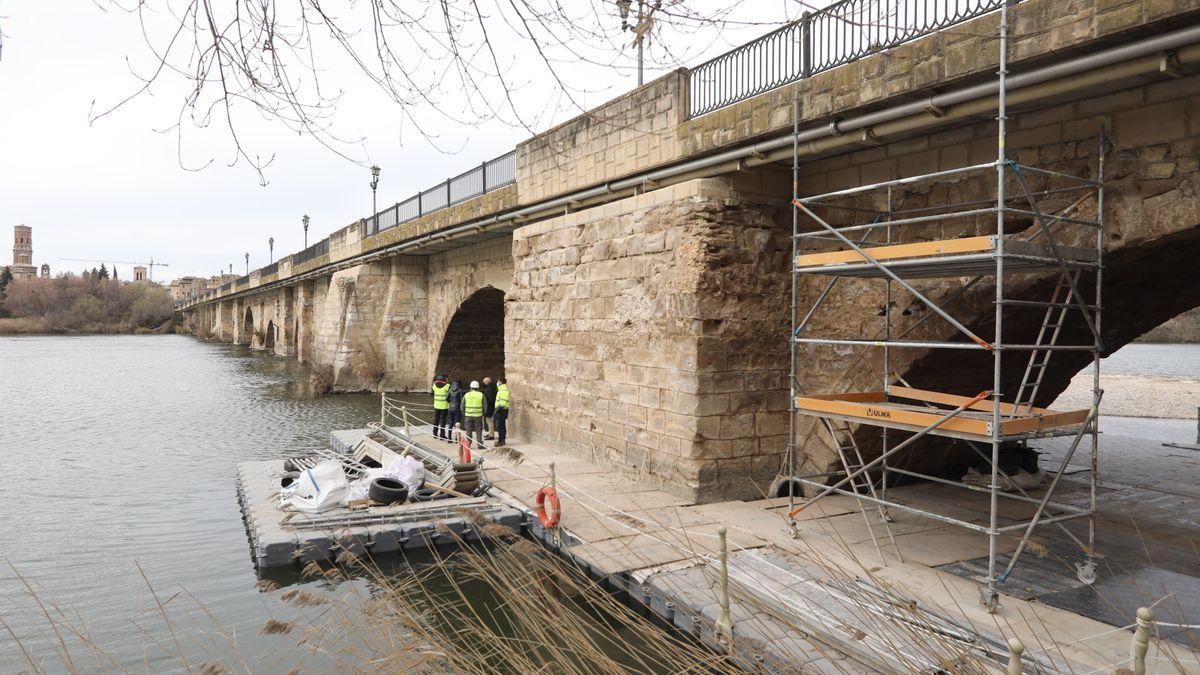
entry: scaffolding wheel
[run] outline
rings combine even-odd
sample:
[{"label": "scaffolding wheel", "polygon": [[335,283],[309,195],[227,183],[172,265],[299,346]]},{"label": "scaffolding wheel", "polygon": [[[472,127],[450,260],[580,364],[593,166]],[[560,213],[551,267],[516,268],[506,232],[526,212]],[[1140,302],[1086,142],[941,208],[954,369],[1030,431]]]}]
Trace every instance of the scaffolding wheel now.
[{"label": "scaffolding wheel", "polygon": [[1077,574],[1077,578],[1083,583],[1087,585],[1092,585],[1096,579],[1094,563],[1090,560],[1084,563],[1076,563]]},{"label": "scaffolding wheel", "polygon": [[984,586],[980,588],[980,605],[990,614],[994,614],[1001,608],[999,594],[996,590]]}]

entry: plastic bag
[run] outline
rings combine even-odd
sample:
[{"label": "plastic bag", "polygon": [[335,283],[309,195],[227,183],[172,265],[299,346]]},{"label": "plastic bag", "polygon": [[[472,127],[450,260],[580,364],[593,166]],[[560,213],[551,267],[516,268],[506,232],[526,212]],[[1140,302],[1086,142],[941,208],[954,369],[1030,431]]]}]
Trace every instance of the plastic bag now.
[{"label": "plastic bag", "polygon": [[411,456],[404,456],[392,461],[385,469],[383,475],[393,478],[406,486],[410,495],[414,493],[424,485],[425,479],[425,468],[421,461]]},{"label": "plastic bag", "polygon": [[299,511],[315,513],[344,504],[348,491],[349,484],[342,466],[339,462],[328,460],[302,472],[297,480],[281,494],[281,506],[286,509],[291,508]]},{"label": "plastic bag", "polygon": [[385,470],[378,468],[366,469],[361,478],[349,482],[347,492],[344,501],[345,503],[369,498],[369,493],[371,482],[376,478],[386,476]]}]

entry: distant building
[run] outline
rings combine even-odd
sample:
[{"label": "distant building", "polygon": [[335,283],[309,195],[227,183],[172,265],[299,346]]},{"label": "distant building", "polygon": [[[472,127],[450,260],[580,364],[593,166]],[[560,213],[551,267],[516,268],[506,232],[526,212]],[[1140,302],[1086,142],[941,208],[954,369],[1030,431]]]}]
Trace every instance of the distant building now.
[{"label": "distant building", "polygon": [[213,276],[208,279],[208,289],[215,289],[225,284],[234,281],[238,278],[237,275],[222,273],[222,274]]},{"label": "distant building", "polygon": [[33,278],[37,276],[37,269],[32,262],[33,255],[32,240],[32,228],[25,225],[16,225],[14,229],[13,263],[10,269],[14,278],[21,279]]},{"label": "distant building", "polygon": [[189,276],[185,276],[172,281],[169,287],[171,296],[174,301],[182,301],[206,291],[208,287],[208,280],[201,277]]},{"label": "distant building", "polygon": [[147,268],[141,265],[133,267],[134,275],[134,282],[144,281],[148,280],[147,272]]},{"label": "distant building", "polygon": [[42,263],[40,270],[40,277],[45,278],[50,278],[50,266],[46,263]]}]

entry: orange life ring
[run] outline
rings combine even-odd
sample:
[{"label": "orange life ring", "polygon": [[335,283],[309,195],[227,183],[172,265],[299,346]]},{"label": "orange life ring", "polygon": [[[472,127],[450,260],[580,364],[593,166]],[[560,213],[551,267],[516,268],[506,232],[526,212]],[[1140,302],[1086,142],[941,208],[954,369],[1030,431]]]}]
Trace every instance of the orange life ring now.
[{"label": "orange life ring", "polygon": [[[561,510],[560,502],[554,487],[546,486],[540,489],[536,496],[536,503],[538,507],[538,519],[542,526],[548,528],[557,526],[560,520]],[[549,506],[549,512],[547,509],[547,501]]]},{"label": "orange life ring", "polygon": [[469,437],[465,435],[460,435],[459,446],[460,444],[459,455],[459,459],[460,463],[472,463],[472,458]]}]

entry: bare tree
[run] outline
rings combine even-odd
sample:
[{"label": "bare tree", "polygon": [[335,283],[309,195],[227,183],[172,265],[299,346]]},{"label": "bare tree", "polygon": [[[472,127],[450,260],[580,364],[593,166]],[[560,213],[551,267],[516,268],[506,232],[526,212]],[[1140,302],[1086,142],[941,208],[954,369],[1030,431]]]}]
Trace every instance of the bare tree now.
[{"label": "bare tree", "polygon": [[[640,40],[652,67],[675,66],[718,44],[726,27],[759,23],[754,17],[743,19],[737,10],[749,0],[714,1],[656,0],[620,2],[612,0],[131,0],[95,0],[136,17],[154,66],[145,72],[134,72],[141,84],[122,98],[92,112],[92,120],[108,116],[166,81],[185,82],[187,91],[169,131],[224,125],[236,151],[231,163],[247,161],[261,174],[273,158],[259,153],[244,130],[246,121],[256,116],[311,136],[347,160],[357,140],[339,133],[335,115],[348,87],[345,74],[353,71],[386,97],[401,122],[445,151],[455,150],[426,126],[430,116],[469,127],[493,120],[532,132],[549,116],[565,109],[584,110],[583,97],[598,88],[577,75],[580,64],[623,70],[633,69],[633,45]],[[776,8],[762,26],[773,26],[789,20],[802,6],[772,3]],[[623,23],[618,15],[623,6],[632,17]]]}]

